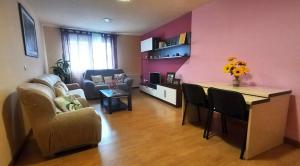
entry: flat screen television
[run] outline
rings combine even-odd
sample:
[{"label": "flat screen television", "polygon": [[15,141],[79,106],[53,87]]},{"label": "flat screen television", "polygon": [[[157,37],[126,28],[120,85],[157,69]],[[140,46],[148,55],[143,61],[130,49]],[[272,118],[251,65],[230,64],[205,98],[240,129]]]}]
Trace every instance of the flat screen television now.
[{"label": "flat screen television", "polygon": [[161,78],[160,73],[155,72],[151,72],[150,75],[150,84],[160,84],[161,82]]}]

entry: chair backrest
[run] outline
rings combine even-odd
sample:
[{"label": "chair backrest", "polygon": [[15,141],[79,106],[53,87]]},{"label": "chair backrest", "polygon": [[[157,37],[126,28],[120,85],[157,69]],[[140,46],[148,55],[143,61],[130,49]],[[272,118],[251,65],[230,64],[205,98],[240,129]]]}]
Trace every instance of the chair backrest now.
[{"label": "chair backrest", "polygon": [[183,93],[185,101],[189,103],[198,105],[205,106],[207,105],[207,102],[206,95],[202,87],[198,85],[193,84],[183,83],[182,86]]},{"label": "chair backrest", "polygon": [[246,103],[242,94],[237,92],[225,90],[214,88],[209,88],[208,91],[208,98],[210,106],[210,109],[212,109],[217,112],[219,112],[225,115],[242,120],[247,121],[248,119],[248,112]]},{"label": "chair backrest", "polygon": [[34,83],[24,83],[18,87],[18,94],[20,98],[23,112],[24,111],[28,118],[32,128],[34,130],[49,122],[51,119],[55,117],[56,107],[53,101],[55,97],[55,95],[50,87],[47,86],[42,84]]},{"label": "chair backrest", "polygon": [[50,74],[45,74],[43,75],[33,79],[33,80],[30,82],[35,83],[43,84],[49,87],[54,90],[54,86],[57,82],[61,81],[60,77],[56,76],[58,75]]}]

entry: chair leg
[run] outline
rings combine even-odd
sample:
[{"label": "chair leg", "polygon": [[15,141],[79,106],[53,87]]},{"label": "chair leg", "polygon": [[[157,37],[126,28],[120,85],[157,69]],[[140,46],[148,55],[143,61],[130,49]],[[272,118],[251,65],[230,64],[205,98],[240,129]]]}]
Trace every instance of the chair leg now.
[{"label": "chair leg", "polygon": [[187,108],[188,104],[189,103],[185,102],[185,108],[183,114],[182,125],[184,125],[184,123],[186,116]]},{"label": "chair leg", "polygon": [[243,142],[241,148],[240,159],[244,160],[244,154],[246,147],[247,135],[248,123],[246,123],[246,125],[243,137]]},{"label": "chair leg", "polygon": [[204,136],[207,140],[208,138],[211,126],[212,117],[213,115],[213,111],[209,111],[208,114],[208,116],[206,124],[206,128],[204,134]]},{"label": "chair leg", "polygon": [[207,133],[206,138],[207,139],[208,139],[209,133],[211,129],[212,119],[213,115],[213,111],[211,111],[209,119],[209,122],[207,131],[206,135]]},{"label": "chair leg", "polygon": [[211,110],[208,110],[206,120],[205,127],[203,135],[203,138],[206,138],[206,135],[209,121],[210,111]]}]

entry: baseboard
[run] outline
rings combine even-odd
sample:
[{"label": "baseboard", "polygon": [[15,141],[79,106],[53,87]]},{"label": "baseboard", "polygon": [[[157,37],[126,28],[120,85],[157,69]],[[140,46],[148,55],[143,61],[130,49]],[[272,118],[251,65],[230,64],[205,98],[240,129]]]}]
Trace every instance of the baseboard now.
[{"label": "baseboard", "polygon": [[289,138],[285,137],[284,140],[285,143],[289,144],[298,148],[300,147],[300,142],[296,140]]},{"label": "baseboard", "polygon": [[13,156],[12,159],[8,165],[8,166],[12,166],[16,164],[15,163],[19,156],[20,156],[23,149],[26,143],[29,139],[32,134],[32,130],[31,128],[28,134],[23,141],[21,145]]}]

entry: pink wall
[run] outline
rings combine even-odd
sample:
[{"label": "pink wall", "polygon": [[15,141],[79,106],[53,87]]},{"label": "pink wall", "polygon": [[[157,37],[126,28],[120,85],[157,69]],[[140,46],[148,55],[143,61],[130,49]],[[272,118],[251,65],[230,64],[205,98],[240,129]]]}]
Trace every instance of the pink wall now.
[{"label": "pink wall", "polygon": [[[140,40],[143,40],[152,37],[158,37],[164,39],[171,38],[183,32],[190,32],[191,30],[191,21],[192,13],[190,12],[156,29],[143,35]],[[163,76],[168,72],[175,72],[183,65],[186,60],[187,59],[173,59],[151,60],[145,60],[142,58],[142,70],[143,78],[149,79],[149,72],[160,72]],[[142,57],[148,54],[147,53],[142,53]]]},{"label": "pink wall", "polygon": [[287,0],[289,1],[277,0],[216,0],[197,9],[192,12],[192,54],[190,59],[178,70],[177,75],[187,82],[208,81],[212,81],[231,82],[232,78],[230,76],[223,73],[222,68],[225,63],[228,56],[233,55],[248,62],[249,67],[252,74],[248,79],[244,79],[245,83],[256,85],[292,89],[293,95],[290,105],[286,134],[287,137],[300,141],[300,72],[300,0]]}]

